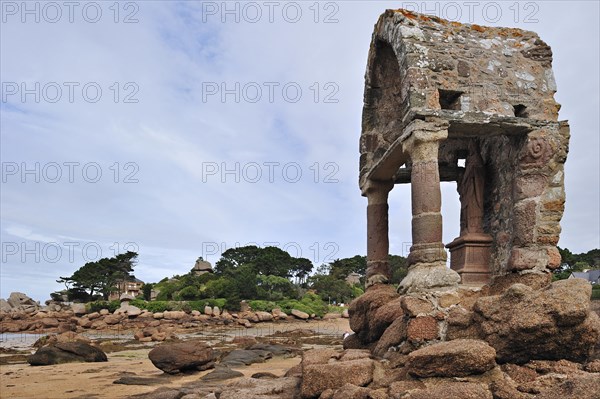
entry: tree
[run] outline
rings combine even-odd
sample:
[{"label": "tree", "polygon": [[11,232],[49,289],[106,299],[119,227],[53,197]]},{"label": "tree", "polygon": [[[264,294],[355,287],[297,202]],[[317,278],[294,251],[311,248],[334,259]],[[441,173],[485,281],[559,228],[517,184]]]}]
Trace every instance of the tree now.
[{"label": "tree", "polygon": [[264,276],[259,274],[258,279],[258,296],[260,299],[275,300],[280,300],[286,298],[296,298],[297,294],[293,285],[287,278],[271,275]]},{"label": "tree", "polygon": [[178,292],[177,297],[178,300],[194,300],[199,298],[200,294],[199,289],[195,286],[191,285],[184,288]]},{"label": "tree", "polygon": [[245,264],[254,264],[254,261],[257,259],[260,248],[255,246],[244,246],[246,247],[235,248],[231,248],[222,253],[221,258],[215,263],[215,273],[221,275],[232,272],[238,267]]},{"label": "tree", "polygon": [[402,280],[408,273],[408,265],[406,257],[395,255],[389,255],[388,259],[390,267],[392,272],[392,276],[390,282],[392,284],[399,284]]},{"label": "tree", "polygon": [[570,265],[574,264],[575,260],[574,256],[568,248],[563,249],[559,247],[557,247],[561,256],[561,267],[559,268],[563,269]]},{"label": "tree", "polygon": [[366,271],[367,265],[366,256],[355,255],[357,256],[350,258],[337,259],[330,263],[330,269],[329,274],[335,278],[340,280],[344,280],[349,274],[353,273],[357,273],[362,276],[366,276]]},{"label": "tree", "polygon": [[257,297],[257,276],[251,266],[245,265],[235,268],[235,275],[224,275],[208,281],[200,290],[200,294],[202,298],[227,298],[234,302],[243,299],[253,299]]},{"label": "tree", "polygon": [[554,271],[553,280],[567,279],[573,272],[580,272],[587,269],[592,269],[600,266],[600,249],[594,249],[587,252],[586,253],[574,254],[567,248],[563,248],[557,247],[561,256],[561,266]]},{"label": "tree", "polygon": [[309,259],[305,258],[294,258],[294,265],[291,271],[292,275],[297,279],[297,283],[301,284],[305,282],[308,276],[314,267],[312,263]]},{"label": "tree", "polygon": [[73,283],[73,287],[68,290],[87,291],[90,300],[94,297],[94,294],[101,294],[106,301],[111,291],[115,291],[117,283],[134,277],[132,273],[138,254],[134,252],[129,251],[126,253],[120,254],[112,258],[103,258],[95,262],[89,262],[74,272],[72,276],[66,277],[61,277],[56,282],[62,282],[68,286]]},{"label": "tree", "polygon": [[311,288],[314,289],[321,299],[326,302],[330,302],[345,303],[354,298],[354,291],[350,285],[346,281],[338,279],[331,275],[320,275],[319,274],[309,277],[308,281]]},{"label": "tree", "polygon": [[144,300],[149,301],[151,300],[152,291],[154,284],[150,283],[145,283],[142,288],[143,296]]},{"label": "tree", "polygon": [[[366,276],[367,262],[366,256],[355,255],[356,256],[349,258],[336,259],[327,266],[323,265],[317,270],[317,274],[328,274],[339,280],[345,280],[347,276],[354,272],[364,277],[360,280],[364,283],[363,278]],[[392,272],[391,281],[392,284],[398,284],[407,274],[408,269],[406,259],[405,257],[394,255],[388,255],[388,261]]]},{"label": "tree", "polygon": [[172,300],[173,298],[173,294],[177,291],[177,287],[176,283],[167,281],[167,282],[160,283],[160,288],[158,288],[159,291],[156,300],[161,301],[165,301]]},{"label": "tree", "polygon": [[292,273],[291,271],[294,267],[294,258],[288,253],[276,247],[270,246],[271,247],[266,247],[259,252],[259,256],[254,261],[254,267],[257,272],[262,275],[270,275],[282,277],[291,277]]},{"label": "tree", "polygon": [[316,274],[319,275],[329,275],[331,268],[330,264],[326,264],[324,263],[317,267]]},{"label": "tree", "polygon": [[285,251],[273,246],[262,248],[254,246],[244,246],[246,247],[232,248],[225,251],[215,265],[215,273],[219,275],[227,275],[231,277],[235,276],[239,267],[244,266],[251,267],[255,274],[265,275],[263,276],[271,275],[288,278],[295,275],[306,276],[312,269],[312,264],[308,259],[302,258],[295,258]]}]

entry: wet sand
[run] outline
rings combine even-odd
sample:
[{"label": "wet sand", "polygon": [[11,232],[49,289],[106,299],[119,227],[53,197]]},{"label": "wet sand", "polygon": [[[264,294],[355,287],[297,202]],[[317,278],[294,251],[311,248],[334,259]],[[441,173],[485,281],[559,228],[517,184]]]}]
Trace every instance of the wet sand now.
[{"label": "wet sand", "polygon": [[[21,398],[25,399],[40,398],[56,399],[61,398],[126,398],[132,395],[154,391],[159,386],[178,387],[197,380],[212,370],[190,374],[174,375],[167,375],[153,366],[147,357],[149,349],[119,352],[108,355],[109,362],[99,363],[73,363],[58,365],[32,367],[26,364],[0,366],[0,398]],[[264,363],[253,364],[252,366],[236,368],[248,377],[257,372],[269,372],[279,376],[283,375],[290,368],[300,363],[300,355],[293,358],[276,357]],[[152,385],[147,386],[114,384],[115,380],[126,375],[134,375],[129,373],[133,373],[138,377],[152,377],[164,380],[162,384]],[[233,379],[222,383],[230,383]]]}]

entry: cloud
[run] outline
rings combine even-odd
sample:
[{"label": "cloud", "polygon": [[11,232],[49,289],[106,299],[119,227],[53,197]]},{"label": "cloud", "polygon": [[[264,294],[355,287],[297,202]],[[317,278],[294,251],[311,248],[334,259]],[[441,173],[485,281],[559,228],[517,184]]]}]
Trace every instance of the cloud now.
[{"label": "cloud", "polygon": [[[129,2],[120,4],[119,14],[102,2],[102,19],[96,23],[88,23],[78,8],[71,24],[64,9],[62,21],[51,23],[9,15],[1,27],[1,79],[38,93],[22,96],[22,91],[0,102],[2,163],[19,169],[1,184],[2,242],[18,242],[19,251],[1,262],[0,298],[17,289],[44,301],[51,291],[62,288],[54,280],[79,268],[86,260],[82,247],[98,244],[106,256],[132,242],[141,252],[135,275],[146,282],[189,271],[198,256],[207,255],[214,264],[219,251],[239,244],[275,242],[312,260],[317,265],[337,258],[366,253],[366,200],[360,197],[357,182],[364,74],[373,25],[388,2],[278,2],[271,11],[265,2]],[[576,252],[598,247],[598,92],[598,3],[591,2],[536,2],[531,9],[519,2],[519,15],[504,2],[497,25],[517,26],[536,31],[552,46],[561,117],[570,119],[572,129],[571,150],[566,168],[567,200],[561,244]],[[406,187],[397,187],[390,196],[390,235],[392,252],[401,253],[410,239],[410,197]],[[57,242],[65,252],[55,263],[20,254],[20,244],[30,245]],[[444,240],[449,241],[457,234],[450,224],[457,219],[456,193],[453,185],[444,185]],[[471,15],[465,5],[460,4],[460,21],[487,24],[494,10],[481,4]],[[453,18],[453,8],[441,2],[426,5],[442,16]],[[80,243],[70,260],[65,242]],[[58,87],[62,91],[58,102],[51,102]],[[420,2],[403,2],[405,6],[423,7]],[[126,18],[139,20],[135,23],[123,23]],[[58,169],[62,178],[53,183]]]}]

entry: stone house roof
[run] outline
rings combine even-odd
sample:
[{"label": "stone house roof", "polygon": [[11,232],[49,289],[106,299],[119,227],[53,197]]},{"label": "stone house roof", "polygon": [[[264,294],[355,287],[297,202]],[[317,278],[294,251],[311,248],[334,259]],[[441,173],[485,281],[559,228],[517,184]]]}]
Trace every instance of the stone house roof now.
[{"label": "stone house roof", "polygon": [[574,272],[568,277],[571,278],[581,278],[586,280],[594,284],[600,284],[600,269],[596,270],[590,270],[586,272]]}]

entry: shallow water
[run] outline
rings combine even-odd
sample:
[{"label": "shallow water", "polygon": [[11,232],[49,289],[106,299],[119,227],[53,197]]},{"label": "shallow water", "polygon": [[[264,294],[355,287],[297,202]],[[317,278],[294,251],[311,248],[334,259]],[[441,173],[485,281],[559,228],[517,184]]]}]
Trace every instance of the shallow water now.
[{"label": "shallow water", "polygon": [[[51,333],[2,333],[0,336],[0,348],[18,349],[23,350],[28,349],[32,349],[35,342],[42,337]],[[92,340],[104,339],[117,340],[131,340],[133,338],[131,333],[99,332],[93,331],[91,332],[84,332],[80,334],[86,336]]]},{"label": "shallow water", "polygon": [[[294,322],[268,322],[255,324],[250,328],[236,325],[224,326],[199,326],[190,330],[189,332],[183,331],[176,333],[180,338],[205,338],[209,343],[221,341],[227,341],[235,337],[251,336],[260,337],[284,334],[288,332],[300,329],[312,330],[313,337],[326,336],[341,337],[345,331],[347,321],[332,320],[304,322],[300,321]],[[21,349],[21,350],[32,349],[32,345],[40,338],[48,334],[40,333],[1,333],[0,338],[0,348]],[[80,333],[93,341],[100,340],[125,341],[133,339],[133,330],[124,330],[98,331],[92,330]]]},{"label": "shallow water", "polygon": [[33,344],[40,338],[46,334],[37,334],[15,333],[2,333],[0,336],[0,348],[7,348],[20,350],[24,350],[31,349]]}]

